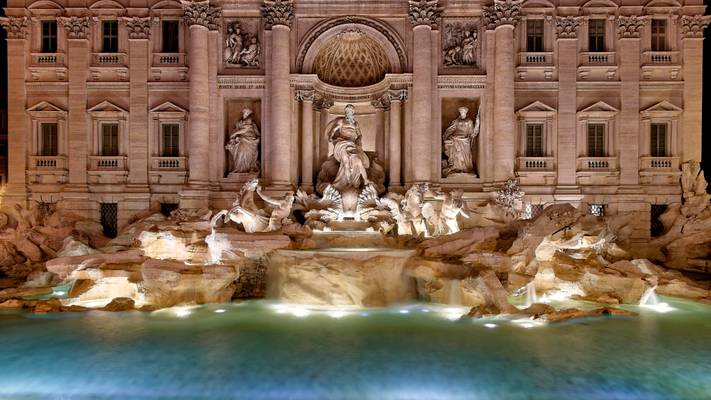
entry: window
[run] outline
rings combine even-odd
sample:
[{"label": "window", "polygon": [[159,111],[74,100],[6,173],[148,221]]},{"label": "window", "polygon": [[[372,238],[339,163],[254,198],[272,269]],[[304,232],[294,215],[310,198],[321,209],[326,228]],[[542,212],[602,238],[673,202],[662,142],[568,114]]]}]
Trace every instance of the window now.
[{"label": "window", "polygon": [[590,52],[602,52],[606,51],[605,46],[605,20],[599,19],[593,19],[589,21],[588,28],[588,39],[589,45],[588,47]]},{"label": "window", "polygon": [[661,123],[651,123],[650,141],[651,145],[650,153],[652,157],[666,157],[667,155],[666,147],[667,129],[667,124]]},{"label": "window", "polygon": [[167,53],[175,53],[179,52],[179,21],[173,20],[167,21],[162,21],[162,52]]},{"label": "window", "polygon": [[55,53],[57,50],[57,26],[56,21],[42,21],[41,26],[41,52],[46,53]]},{"label": "window", "polygon": [[102,21],[102,52],[107,53],[113,53],[118,52],[118,21]]},{"label": "window", "polygon": [[117,219],[118,209],[118,205],[115,203],[100,203],[100,222],[103,228],[104,235],[110,238],[113,238],[117,236],[118,229]]},{"label": "window", "polygon": [[101,156],[118,156],[119,152],[118,143],[118,123],[102,123],[101,126],[101,141]]},{"label": "window", "polygon": [[528,20],[526,25],[527,33],[527,52],[544,52],[543,45],[544,34],[543,31],[543,20]]},{"label": "window", "polygon": [[652,51],[667,51],[666,38],[666,21],[659,19],[653,19],[651,25],[651,41],[652,39],[651,47]]},{"label": "window", "polygon": [[41,123],[41,139],[40,156],[57,156],[58,152],[58,123]]},{"label": "window", "polygon": [[605,153],[604,148],[604,144],[605,124],[588,124],[588,157],[604,157]]},{"label": "window", "polygon": [[544,128],[542,124],[527,124],[526,129],[526,157],[543,157],[543,128]]},{"label": "window", "polygon": [[162,124],[162,157],[179,157],[179,130],[180,126],[177,124]]}]

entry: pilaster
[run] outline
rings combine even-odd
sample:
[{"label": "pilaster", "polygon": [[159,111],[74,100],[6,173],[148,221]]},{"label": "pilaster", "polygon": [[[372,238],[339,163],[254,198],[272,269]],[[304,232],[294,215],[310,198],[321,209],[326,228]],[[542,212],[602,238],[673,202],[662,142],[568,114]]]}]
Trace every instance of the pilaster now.
[{"label": "pilaster", "polygon": [[296,93],[296,100],[301,102],[301,168],[301,188],[308,192],[313,191],[314,159],[314,154],[313,110],[314,92],[311,90],[301,90]]},{"label": "pilaster", "polygon": [[681,22],[683,70],[682,75],[684,80],[683,93],[682,140],[681,162],[691,161],[701,161],[702,143],[702,97],[703,75],[703,31],[708,25],[711,20],[711,16],[697,16],[681,16]]},{"label": "pilaster", "polygon": [[130,85],[129,128],[128,132],[130,145],[128,149],[129,170],[128,185],[135,190],[148,192],[148,167],[149,163],[148,142],[148,92],[147,87],[149,60],[149,40],[151,20],[147,17],[132,17],[125,19],[129,35],[129,69]]}]

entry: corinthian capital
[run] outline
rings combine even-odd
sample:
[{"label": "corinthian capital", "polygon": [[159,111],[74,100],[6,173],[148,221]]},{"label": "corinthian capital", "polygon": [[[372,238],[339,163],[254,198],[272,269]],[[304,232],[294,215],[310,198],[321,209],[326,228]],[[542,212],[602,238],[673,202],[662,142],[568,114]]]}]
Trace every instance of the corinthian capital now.
[{"label": "corinthian capital", "polygon": [[58,23],[64,27],[68,38],[71,39],[86,39],[88,34],[90,21],[89,17],[80,17],[73,16],[69,17],[58,17],[57,19]]},{"label": "corinthian capital", "polygon": [[384,111],[386,111],[390,109],[391,98],[390,97],[389,93],[386,93],[376,98],[371,101],[371,105],[377,109]]},{"label": "corinthian capital", "polygon": [[183,0],[182,3],[184,14],[184,20],[187,25],[199,25],[207,27],[210,30],[217,30],[220,26],[221,10],[215,7],[211,7],[208,0],[199,1]]},{"label": "corinthian capital", "polygon": [[491,6],[483,8],[483,22],[487,29],[494,29],[499,26],[508,25],[516,26],[520,19],[521,2],[514,0],[504,0],[500,1],[497,1]]},{"label": "corinthian capital", "polygon": [[581,21],[581,17],[573,17],[570,16],[566,17],[554,17],[555,26],[558,38],[563,39],[573,39],[577,38],[577,31]]},{"label": "corinthian capital", "polygon": [[129,35],[129,39],[148,39],[150,35],[151,21],[150,17],[127,17],[124,18]]},{"label": "corinthian capital", "polygon": [[26,39],[27,35],[29,22],[27,17],[2,17],[0,20],[0,25],[7,31],[7,35],[8,39]]},{"label": "corinthian capital", "polygon": [[313,105],[314,109],[318,111],[323,110],[327,110],[331,108],[334,104],[333,100],[327,97],[326,97],[319,93],[315,93],[314,96]]},{"label": "corinthian capital", "polygon": [[401,102],[405,102],[407,98],[408,94],[406,90],[390,90],[388,93],[390,102],[395,101]]},{"label": "corinthian capital", "polygon": [[646,21],[646,17],[642,16],[619,16],[618,19],[618,33],[621,38],[639,38],[643,27]]},{"label": "corinthian capital", "polygon": [[264,0],[264,3],[262,7],[262,14],[266,21],[266,28],[269,29],[276,25],[283,25],[289,27],[291,27],[294,17],[294,11],[293,0]]},{"label": "corinthian capital", "polygon": [[438,3],[438,0],[408,0],[409,6],[409,19],[413,26],[426,25],[433,27],[437,26],[437,24],[441,16],[442,10]]},{"label": "corinthian capital", "polygon": [[708,26],[711,21],[711,16],[697,15],[685,15],[681,17],[681,33],[683,38],[704,38],[703,33],[704,29]]},{"label": "corinthian capital", "polygon": [[313,90],[297,90],[295,94],[295,100],[305,102],[313,102],[315,97],[314,92]]}]

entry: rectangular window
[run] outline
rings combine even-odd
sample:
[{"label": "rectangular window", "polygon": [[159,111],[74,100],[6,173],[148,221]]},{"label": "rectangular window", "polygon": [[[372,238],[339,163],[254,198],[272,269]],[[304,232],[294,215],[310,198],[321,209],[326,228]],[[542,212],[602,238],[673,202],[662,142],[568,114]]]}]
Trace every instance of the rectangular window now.
[{"label": "rectangular window", "polygon": [[107,53],[114,53],[118,52],[118,21],[102,21],[102,52]]},{"label": "rectangular window", "polygon": [[599,19],[593,19],[589,21],[588,28],[588,32],[589,52],[602,52],[606,51],[605,46],[605,20]]},{"label": "rectangular window", "polygon": [[118,127],[118,123],[103,123],[101,126],[102,143],[101,152],[101,156],[118,156],[119,152]]},{"label": "rectangular window", "polygon": [[169,20],[167,21],[162,21],[162,53],[179,53],[179,21],[173,20]]},{"label": "rectangular window", "polygon": [[42,31],[41,36],[41,52],[46,53],[56,53],[57,49],[57,26],[56,21],[42,21],[41,26]]},{"label": "rectangular window", "polygon": [[666,20],[657,19],[653,19],[651,25],[651,47],[652,51],[667,51],[666,32]]},{"label": "rectangular window", "polygon": [[100,203],[100,222],[103,228],[104,235],[110,238],[113,238],[117,236],[118,228],[117,220],[118,212],[118,205],[115,203]]},{"label": "rectangular window", "polygon": [[659,123],[652,123],[651,126],[650,138],[651,146],[650,153],[652,157],[666,157],[667,155],[666,147],[667,131],[667,124]]},{"label": "rectangular window", "polygon": [[179,157],[179,124],[162,124],[162,141],[163,145],[162,150],[162,157]]},{"label": "rectangular window", "polygon": [[544,20],[528,20],[526,25],[527,39],[527,52],[543,52],[544,50],[543,42],[544,36]]},{"label": "rectangular window", "polygon": [[605,124],[588,124],[588,157],[604,157],[605,155],[604,144]]},{"label": "rectangular window", "polygon": [[526,124],[526,157],[543,157],[543,124]]},{"label": "rectangular window", "polygon": [[40,156],[57,156],[58,152],[58,127],[56,123],[41,123],[41,143]]}]

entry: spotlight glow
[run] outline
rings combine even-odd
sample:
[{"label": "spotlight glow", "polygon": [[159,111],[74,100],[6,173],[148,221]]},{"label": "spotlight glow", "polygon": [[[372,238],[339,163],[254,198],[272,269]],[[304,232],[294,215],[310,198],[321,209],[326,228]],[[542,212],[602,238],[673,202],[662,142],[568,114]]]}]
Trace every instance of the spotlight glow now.
[{"label": "spotlight glow", "polygon": [[398,313],[403,314],[409,314],[409,310],[403,309],[402,309],[398,311],[400,312]]},{"label": "spotlight glow", "polygon": [[675,310],[675,308],[671,307],[668,303],[664,302],[659,302],[661,303],[653,304],[646,304],[640,305],[640,307],[654,311],[660,313],[667,313]]},{"label": "spotlight glow", "polygon": [[497,326],[496,324],[492,323],[487,323],[483,325],[487,328],[496,328]]},{"label": "spotlight glow", "polygon": [[218,309],[213,312],[217,313],[223,313],[227,310],[223,309]]}]

